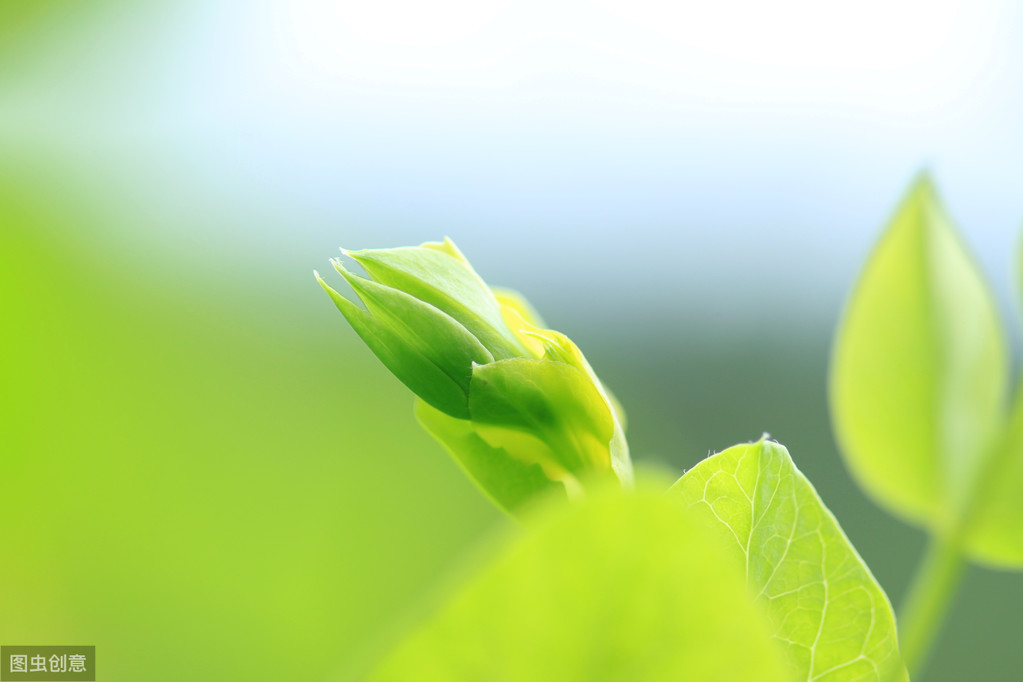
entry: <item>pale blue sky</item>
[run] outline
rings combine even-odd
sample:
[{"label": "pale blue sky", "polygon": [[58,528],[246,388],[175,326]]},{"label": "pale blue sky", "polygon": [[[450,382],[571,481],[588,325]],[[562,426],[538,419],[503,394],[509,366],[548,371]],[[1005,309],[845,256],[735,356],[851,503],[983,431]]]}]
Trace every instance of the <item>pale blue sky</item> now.
[{"label": "pale blue sky", "polygon": [[[907,182],[924,165],[933,171],[955,218],[1006,300],[1023,206],[1023,10],[1009,2],[779,2],[663,3],[554,1],[548,2],[327,3],[307,1],[286,3],[195,3],[109,16],[64,29],[49,54],[40,49],[0,89],[0,133],[13,145],[52,150],[69,170],[99,169],[105,183],[134,198],[133,237],[165,249],[181,241],[204,244],[202,258],[232,253],[253,263],[322,266],[335,247],[391,246],[451,235],[490,279],[574,300],[646,301],[649,308],[692,305],[784,315],[818,311],[833,315],[868,248]],[[218,214],[245,216],[245,234],[227,219],[221,232],[181,206],[202,203]],[[654,289],[664,296],[639,298]]]}]

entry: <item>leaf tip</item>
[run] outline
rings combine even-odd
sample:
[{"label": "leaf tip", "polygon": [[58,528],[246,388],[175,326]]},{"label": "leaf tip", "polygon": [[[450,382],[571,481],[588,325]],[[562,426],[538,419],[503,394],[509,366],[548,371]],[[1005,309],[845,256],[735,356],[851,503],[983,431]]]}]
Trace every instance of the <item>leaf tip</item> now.
[{"label": "leaf tip", "polygon": [[325,280],[318,271],[319,270],[314,269],[313,271],[314,277],[321,287],[329,293],[333,292],[336,293]]},{"label": "leaf tip", "polygon": [[910,187],[910,196],[920,200],[932,203],[936,201],[938,195],[937,186],[932,171],[927,167],[923,167],[916,175]]}]

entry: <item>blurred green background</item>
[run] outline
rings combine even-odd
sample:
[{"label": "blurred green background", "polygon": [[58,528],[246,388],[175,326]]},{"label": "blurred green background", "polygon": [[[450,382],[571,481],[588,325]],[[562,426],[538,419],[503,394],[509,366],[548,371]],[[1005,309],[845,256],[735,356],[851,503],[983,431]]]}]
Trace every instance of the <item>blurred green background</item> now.
[{"label": "blurred green background", "polygon": [[[923,535],[885,516],[853,486],[835,450],[826,413],[825,372],[830,340],[845,294],[896,199],[919,166],[930,164],[1015,326],[1008,252],[1023,217],[1021,11],[1010,3],[808,3],[724,3],[715,10],[614,2],[383,4],[34,2],[0,3],[0,644],[96,644],[101,679],[351,679],[421,611],[434,587],[505,521],[413,421],[410,396],[357,340],[311,277],[339,247],[385,247],[452,236],[489,282],[522,289],[552,324],[576,340],[628,410],[635,459],[681,472],[712,451],[770,432],[788,447],[897,605],[923,546]],[[1023,577],[971,568],[927,679],[1018,680]]]}]

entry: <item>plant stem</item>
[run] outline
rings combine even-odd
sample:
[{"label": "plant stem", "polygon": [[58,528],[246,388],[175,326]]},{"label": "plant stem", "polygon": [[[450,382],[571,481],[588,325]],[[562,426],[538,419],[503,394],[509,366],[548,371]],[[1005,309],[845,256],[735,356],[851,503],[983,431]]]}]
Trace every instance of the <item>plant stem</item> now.
[{"label": "plant stem", "polygon": [[964,569],[964,559],[958,538],[954,534],[949,537],[932,537],[926,554],[918,568],[902,606],[899,619],[900,645],[904,661],[913,680],[923,671],[942,625]]}]

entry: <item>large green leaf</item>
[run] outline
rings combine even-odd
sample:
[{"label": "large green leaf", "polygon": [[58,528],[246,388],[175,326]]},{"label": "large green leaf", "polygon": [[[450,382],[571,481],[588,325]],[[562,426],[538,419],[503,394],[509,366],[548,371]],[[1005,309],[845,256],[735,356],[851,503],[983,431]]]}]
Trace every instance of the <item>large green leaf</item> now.
[{"label": "large green leaf", "polygon": [[689,680],[704,682],[779,682],[787,679],[778,649],[770,639],[765,618],[753,604],[731,559],[679,506],[660,495],[619,495],[594,497],[579,505],[558,505],[554,513],[511,542],[493,563],[470,581],[443,608],[403,642],[371,677],[372,682],[667,682]]},{"label": "large green leaf", "polygon": [[[867,264],[849,302],[837,336],[831,367],[830,396],[833,425],[846,462],[862,486],[882,505],[943,535],[957,534],[973,506],[987,495],[981,485],[986,461],[1002,426],[1008,369],[1002,326],[988,287],[957,236],[928,179],[922,177],[909,192]],[[997,548],[988,546],[977,537],[969,543],[977,556],[991,558]],[[1003,519],[989,515],[987,523],[1002,523]]]},{"label": "large green leaf", "polygon": [[807,479],[795,467],[785,447],[762,439],[757,443],[734,446],[703,461],[684,475],[668,494],[683,501],[720,538],[731,553],[731,562],[744,573],[746,586],[769,615],[774,638],[783,644],[795,679],[836,682],[842,680],[908,680],[899,655],[894,615],[886,596]]}]

